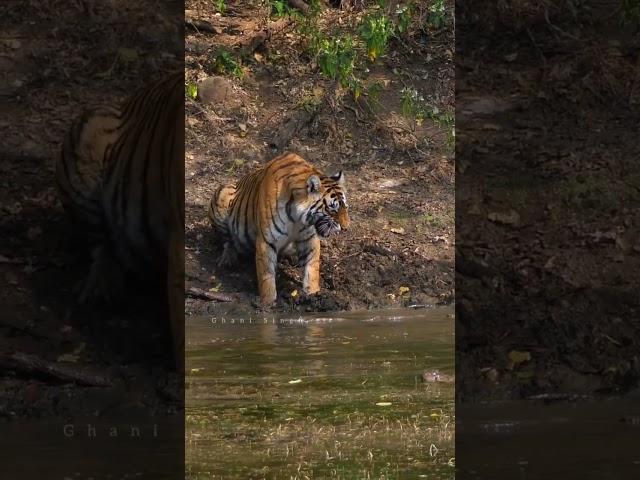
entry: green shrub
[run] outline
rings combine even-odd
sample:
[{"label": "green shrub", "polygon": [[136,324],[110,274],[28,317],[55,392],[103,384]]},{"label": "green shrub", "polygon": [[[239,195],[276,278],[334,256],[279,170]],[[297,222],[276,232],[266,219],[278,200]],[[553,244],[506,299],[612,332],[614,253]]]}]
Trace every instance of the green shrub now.
[{"label": "green shrub", "polygon": [[364,18],[359,30],[360,35],[364,40],[366,44],[367,52],[369,59],[373,62],[385,52],[390,38],[394,32],[394,26],[390,19],[384,14],[368,15]]},{"label": "green shrub", "polygon": [[413,16],[413,3],[411,2],[407,4],[398,4],[396,8],[397,24],[397,31],[401,34],[405,34],[409,29],[410,24]]},{"label": "green shrub", "polygon": [[317,59],[318,65],[324,75],[332,79],[337,79],[343,87],[351,86],[355,80],[353,77],[353,73],[356,54],[352,36],[346,35],[342,37],[322,38],[317,39]]},{"label": "green shrub", "polygon": [[195,100],[197,96],[198,89],[196,84],[191,82],[185,85],[185,90],[186,96],[190,98]]},{"label": "green shrub", "polygon": [[440,29],[445,26],[446,16],[446,12],[445,7],[444,0],[434,0],[433,4],[429,8],[429,14],[427,22],[432,28]]},{"label": "green shrub", "polygon": [[241,79],[244,73],[241,67],[240,61],[229,52],[225,50],[219,50],[216,54],[214,58],[214,71],[219,74],[223,74],[228,73],[233,75]]},{"label": "green shrub", "polygon": [[623,20],[624,23],[636,25],[640,25],[640,0],[623,0],[622,10]]}]

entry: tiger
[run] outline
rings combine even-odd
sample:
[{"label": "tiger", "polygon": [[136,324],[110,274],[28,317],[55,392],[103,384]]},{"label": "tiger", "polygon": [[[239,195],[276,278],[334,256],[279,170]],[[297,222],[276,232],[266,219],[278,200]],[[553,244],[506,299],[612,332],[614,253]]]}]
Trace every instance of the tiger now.
[{"label": "tiger", "polygon": [[303,291],[309,295],[320,292],[320,240],[348,229],[350,222],[348,208],[345,174],[341,171],[332,176],[327,176],[298,155],[288,152],[273,159],[260,168],[247,174],[234,185],[223,185],[216,189],[208,205],[208,217],[215,231],[225,240],[223,251],[217,264],[222,267],[228,267],[237,262],[239,255],[254,255],[261,308],[268,308],[276,302],[277,297],[275,277],[277,262],[280,255],[298,255],[298,262],[303,268]]},{"label": "tiger", "polygon": [[104,105],[87,110],[72,125],[64,140],[55,171],[55,182],[62,205],[74,225],[74,231],[80,232],[87,238],[92,250],[93,262],[81,296],[83,300],[92,291],[104,288],[105,265],[117,264],[127,277],[155,282],[167,297],[176,368],[180,371],[184,365],[184,92],[184,71],[179,71],[147,84],[118,106]]}]

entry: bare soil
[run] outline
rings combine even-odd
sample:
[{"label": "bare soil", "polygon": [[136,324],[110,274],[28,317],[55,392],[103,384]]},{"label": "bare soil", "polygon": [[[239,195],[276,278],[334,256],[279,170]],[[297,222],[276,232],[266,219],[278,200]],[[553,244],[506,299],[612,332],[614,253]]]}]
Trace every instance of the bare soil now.
[{"label": "bare soil", "polygon": [[640,118],[638,37],[632,28],[621,28],[609,5],[588,1],[574,12],[567,1],[552,7],[539,2],[505,2],[500,9],[486,2],[473,8],[460,9],[456,106],[458,168],[456,210],[458,229],[457,284],[457,396],[462,400],[525,398],[567,399],[584,396],[623,394],[636,387],[640,378],[639,325],[640,243],[640,174],[637,129]]},{"label": "bare soil", "polygon": [[[188,29],[185,51],[187,81],[198,85],[199,99],[187,101],[186,136],[186,264],[187,286],[227,293],[233,302],[226,305],[187,298],[187,313],[199,313],[235,309],[251,309],[257,293],[253,258],[232,272],[216,266],[223,247],[206,219],[206,208],[216,186],[235,182],[241,176],[284,151],[293,151],[329,174],[342,169],[346,175],[352,225],[348,231],[322,244],[321,294],[307,299],[301,293],[301,271],[285,261],[280,265],[277,284],[280,299],[275,310],[344,310],[398,306],[421,306],[453,302],[454,294],[454,164],[448,129],[427,118],[421,126],[400,114],[401,90],[405,87],[417,88],[428,104],[442,112],[454,112],[453,25],[438,32],[424,32],[412,38],[410,44],[393,39],[386,54],[374,64],[363,64],[361,72],[366,86],[376,82],[383,86],[375,111],[322,75],[313,57],[307,52],[305,40],[288,19],[272,19],[267,6],[247,1],[229,1],[224,15],[217,14],[213,2],[187,1],[187,17],[209,22],[216,34]],[[353,33],[364,12],[323,7],[316,23],[325,34]],[[223,49],[242,59],[244,74],[241,79],[229,74],[218,80],[210,80],[219,75],[211,61]],[[205,98],[206,83],[217,82],[216,93]]]}]

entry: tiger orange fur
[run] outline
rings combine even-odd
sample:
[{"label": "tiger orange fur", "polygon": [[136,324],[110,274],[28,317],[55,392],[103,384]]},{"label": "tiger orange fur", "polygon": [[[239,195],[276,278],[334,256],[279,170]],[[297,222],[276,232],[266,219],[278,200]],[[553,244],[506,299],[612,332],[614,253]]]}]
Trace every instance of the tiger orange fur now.
[{"label": "tiger orange fur", "polygon": [[235,185],[224,185],[216,190],[209,204],[208,214],[215,231],[225,238],[224,250],[219,263],[225,267],[234,262],[238,254],[255,255],[256,272],[261,306],[271,306],[276,300],[277,296],[275,279],[278,256],[295,250],[304,269],[303,288],[305,293],[314,294],[320,291],[320,239],[349,228],[349,219],[345,177],[342,171],[333,176],[327,176],[296,154],[286,153],[272,160],[260,168],[246,175]]}]

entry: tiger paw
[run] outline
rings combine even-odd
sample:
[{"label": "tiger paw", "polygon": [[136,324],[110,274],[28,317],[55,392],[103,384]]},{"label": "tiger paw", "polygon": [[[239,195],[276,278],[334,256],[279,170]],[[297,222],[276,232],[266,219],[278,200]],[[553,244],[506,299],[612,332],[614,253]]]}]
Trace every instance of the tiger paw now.
[{"label": "tiger paw", "polygon": [[261,297],[255,297],[253,301],[251,302],[253,307],[259,312],[262,313],[269,313],[275,305],[275,302],[264,302],[259,298]]}]

